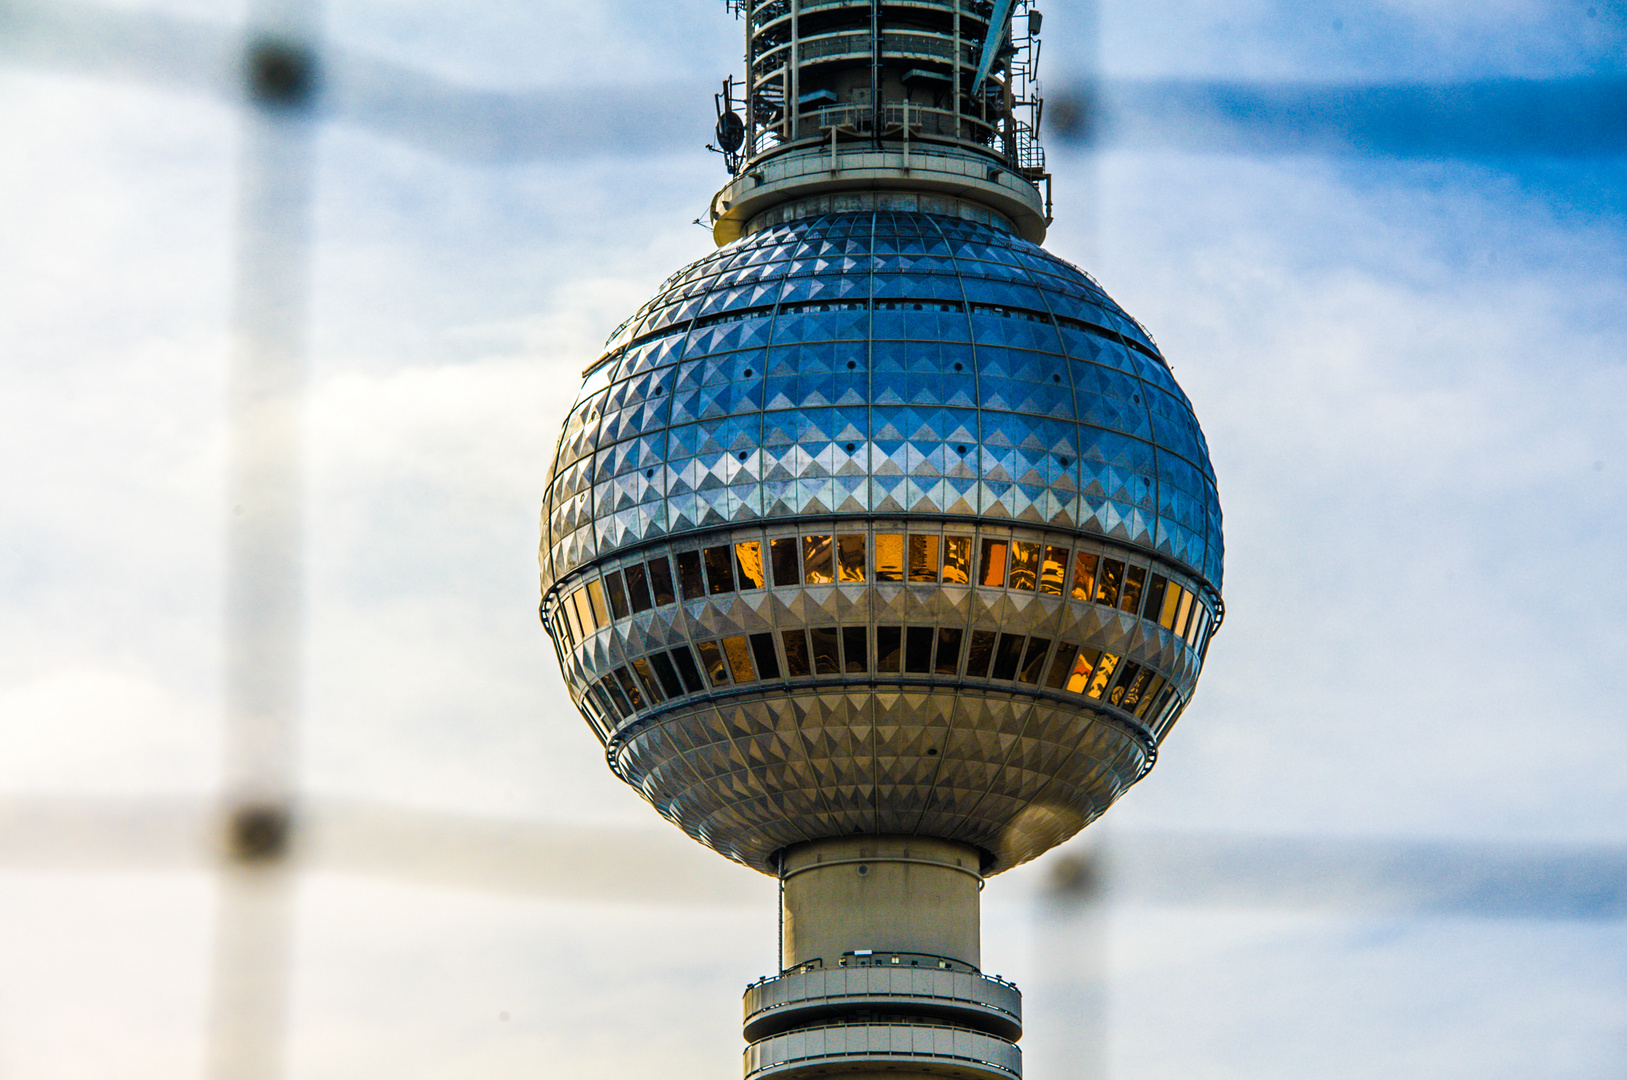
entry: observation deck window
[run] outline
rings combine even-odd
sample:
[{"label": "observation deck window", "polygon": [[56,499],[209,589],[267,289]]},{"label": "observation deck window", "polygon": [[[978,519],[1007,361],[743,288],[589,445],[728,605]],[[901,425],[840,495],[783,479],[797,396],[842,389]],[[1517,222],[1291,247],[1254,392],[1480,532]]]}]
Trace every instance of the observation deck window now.
[{"label": "observation deck window", "polygon": [[711,595],[716,595],[735,591],[735,582],[733,570],[733,555],[729,545],[704,548],[704,562]]},{"label": "observation deck window", "polygon": [[827,534],[803,536],[803,546],[804,582],[809,585],[820,584],[828,584],[834,582],[833,561],[833,553],[831,549],[831,536]]},{"label": "observation deck window", "polygon": [[1124,574],[1124,563],[1119,560],[1105,558],[1100,560],[1097,583],[1095,602],[1108,607],[1117,606],[1120,585]]},{"label": "observation deck window", "polygon": [[837,538],[837,551],[840,582],[847,583],[862,582],[866,580],[867,536],[861,532],[851,534],[839,534]]},{"label": "observation deck window", "polygon": [[613,674],[627,699],[631,702],[634,711],[645,709],[646,705],[644,697],[626,667],[618,667]]},{"label": "observation deck window", "polygon": [[748,642],[744,635],[736,635],[722,639],[723,652],[727,660],[731,675],[735,683],[747,683],[755,681]]},{"label": "observation deck window", "polygon": [[966,673],[968,677],[979,678],[986,677],[993,657],[995,643],[997,636],[993,631],[980,630],[972,632],[967,658]]},{"label": "observation deck window", "polygon": [[675,553],[679,581],[684,600],[688,601],[704,598],[706,593],[700,553],[696,551],[688,551]]},{"label": "observation deck window", "polygon": [[1086,693],[1087,697],[1097,700],[1101,700],[1121,659],[1116,655],[1111,653],[1103,652],[1095,666],[1095,670]]},{"label": "observation deck window", "polygon": [[639,613],[649,609],[652,605],[649,593],[647,574],[643,564],[633,564],[625,569],[625,581],[632,613]]},{"label": "observation deck window", "polygon": [[597,580],[588,581],[587,588],[591,613],[595,629],[602,628],[610,623],[609,611],[601,581]]},{"label": "observation deck window", "polygon": [[607,573],[604,579],[605,589],[609,602],[613,619],[619,620],[628,616],[630,612],[623,586],[623,576],[620,570]]},{"label": "observation deck window", "polygon": [[947,584],[968,585],[971,579],[971,538],[963,536],[946,536],[943,545],[944,551],[942,575],[942,582]]},{"label": "observation deck window", "polygon": [[1018,634],[1000,633],[998,648],[995,657],[991,677],[998,680],[1012,680],[1017,673],[1025,636]]},{"label": "observation deck window", "polygon": [[1025,591],[1035,591],[1039,563],[1040,544],[1017,541],[1011,544],[1011,565],[1009,579],[1009,588]]},{"label": "observation deck window", "polygon": [[838,639],[836,627],[811,628],[810,633],[816,675],[841,674],[841,664],[838,649]]},{"label": "observation deck window", "polygon": [[1120,605],[1121,610],[1133,613],[1138,613],[1143,588],[1145,581],[1146,572],[1142,567],[1131,566],[1126,569]]},{"label": "observation deck window", "polygon": [[1019,676],[1020,681],[1030,684],[1035,684],[1039,682],[1045,660],[1050,651],[1051,641],[1044,638],[1034,637],[1029,640]]},{"label": "observation deck window", "polygon": [[1000,587],[1005,584],[1009,545],[1006,540],[984,539],[981,546],[981,554],[979,566],[979,584],[984,587]]},{"label": "observation deck window", "polygon": [[798,551],[798,540],[793,537],[773,539],[770,545],[774,585],[778,587],[794,586],[801,583],[800,572],[801,559]]},{"label": "observation deck window", "polygon": [[902,582],[904,578],[904,559],[905,539],[904,534],[877,534],[875,541],[875,576],[877,582]]},{"label": "observation deck window", "polygon": [[761,544],[757,541],[748,541],[735,544],[735,560],[740,589],[744,591],[764,588],[767,583],[762,557]]},{"label": "observation deck window", "polygon": [[1069,596],[1075,600],[1090,602],[1094,599],[1095,579],[1099,558],[1093,553],[1081,551],[1076,555],[1073,585]]},{"label": "observation deck window", "polygon": [[848,626],[842,628],[842,643],[845,672],[850,674],[865,673],[868,669],[868,634],[866,626]]},{"label": "observation deck window", "polygon": [[680,696],[684,693],[684,688],[670,659],[665,653],[657,652],[648,657],[663,690],[668,698]]},{"label": "observation deck window", "polygon": [[678,645],[670,651],[688,693],[700,693],[704,688],[704,684],[693,654],[688,646]]},{"label": "observation deck window", "polygon": [[910,534],[909,539],[909,581],[914,582],[937,582],[939,577],[939,551],[940,537],[933,535]]},{"label": "observation deck window", "polygon": [[1038,584],[1038,592],[1051,595],[1062,595],[1067,569],[1069,548],[1046,545],[1044,560],[1042,564]]},{"label": "observation deck window", "polygon": [[661,702],[665,696],[661,690],[649,663],[646,659],[640,658],[632,661],[632,666],[641,686],[643,687],[651,701],[657,703]]},{"label": "observation deck window", "polygon": [[910,673],[925,674],[932,672],[933,628],[929,626],[913,626],[908,628],[906,640],[905,670]]},{"label": "observation deck window", "polygon": [[677,602],[670,565],[666,557],[662,556],[650,560],[647,565],[649,570],[650,582],[656,606],[665,606]]},{"label": "observation deck window", "polygon": [[805,630],[782,630],[781,635],[785,654],[787,675],[793,678],[806,677],[811,674],[810,660]]},{"label": "observation deck window", "polygon": [[759,677],[763,679],[776,679],[780,677],[780,671],[772,633],[763,632],[750,635],[751,649],[756,662]]},{"label": "observation deck window", "polygon": [[698,650],[710,681],[713,687],[726,687],[730,681],[722,653],[716,641],[697,642]]},{"label": "observation deck window", "polygon": [[942,627],[938,632],[935,673],[943,675],[955,675],[958,669],[963,632],[960,628]]},{"label": "observation deck window", "polygon": [[1076,644],[1063,641],[1058,647],[1045,681],[1046,688],[1062,690],[1068,681],[1075,657],[1079,650]]},{"label": "observation deck window", "polygon": [[877,638],[876,653],[876,669],[878,673],[898,673],[901,669],[901,654],[903,646],[903,629],[898,626],[877,626],[876,631]]}]

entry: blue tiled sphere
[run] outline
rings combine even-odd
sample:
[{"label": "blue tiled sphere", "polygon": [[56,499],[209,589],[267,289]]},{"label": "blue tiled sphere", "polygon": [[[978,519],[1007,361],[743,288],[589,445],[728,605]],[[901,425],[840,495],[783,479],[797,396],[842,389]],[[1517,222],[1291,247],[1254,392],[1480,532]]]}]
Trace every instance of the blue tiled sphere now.
[{"label": "blue tiled sphere", "polygon": [[587,376],[560,438],[542,515],[542,608],[570,687],[617,773],[696,839],[761,870],[789,843],[855,832],[926,834],[977,845],[991,873],[1033,857],[1090,822],[1153,764],[1158,743],[1190,697],[1221,608],[1222,525],[1213,472],[1195,415],[1149,335],[1080,270],[996,226],[933,213],[876,211],[808,217],[758,230],[681,270],[615,334]]}]

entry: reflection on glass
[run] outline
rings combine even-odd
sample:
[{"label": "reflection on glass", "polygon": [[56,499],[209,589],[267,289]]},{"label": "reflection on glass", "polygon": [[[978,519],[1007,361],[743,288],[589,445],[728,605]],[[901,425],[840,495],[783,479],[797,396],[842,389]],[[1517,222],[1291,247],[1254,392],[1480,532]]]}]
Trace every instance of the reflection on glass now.
[{"label": "reflection on glass", "polygon": [[767,584],[761,551],[761,545],[759,541],[738,542],[735,546],[735,558],[740,590],[762,589]]},{"label": "reflection on glass", "polygon": [[966,585],[970,583],[971,566],[971,537],[946,537],[944,539],[944,553],[942,573],[942,582],[948,584]]},{"label": "reflection on glass", "polygon": [[1078,694],[1085,693],[1095,668],[1101,659],[1100,651],[1089,647],[1085,647],[1080,650],[1071,670],[1066,686],[1068,692]]},{"label": "reflection on glass", "polygon": [[662,688],[668,697],[675,697],[680,695],[684,692],[676,671],[670,659],[663,653],[657,652],[650,655],[649,661],[654,670]]},{"label": "reflection on glass", "polygon": [[631,702],[632,707],[635,711],[645,709],[647,702],[626,667],[619,667],[612,672],[627,699]]},{"label": "reflection on glass", "polygon": [[704,549],[704,560],[711,593],[715,595],[734,591],[733,561],[730,546],[724,545]]},{"label": "reflection on glass", "polygon": [[805,677],[811,674],[809,656],[805,630],[783,630],[781,634],[786,660],[786,670],[789,677]]},{"label": "reflection on glass", "polygon": [[1119,593],[1119,586],[1123,578],[1124,564],[1119,560],[1103,558],[1100,562],[1095,602],[1110,607],[1116,606]]},{"label": "reflection on glass", "polygon": [[804,573],[805,584],[827,584],[834,581],[831,539],[830,535],[812,535],[803,537]]},{"label": "reflection on glass", "polygon": [[690,648],[680,644],[670,651],[684,685],[689,692],[696,693],[704,689],[699,669]]},{"label": "reflection on glass", "polygon": [[875,540],[876,545],[875,568],[877,582],[900,582],[904,580],[904,534],[877,534]]},{"label": "reflection on glass", "polygon": [[639,682],[652,702],[660,702],[664,697],[646,660],[641,658],[632,661],[632,666],[638,677]]},{"label": "reflection on glass", "polygon": [[798,540],[794,537],[788,537],[771,540],[771,557],[775,587],[794,586],[800,584],[800,570],[801,560],[798,549]]},{"label": "reflection on glass", "polygon": [[1038,592],[1053,595],[1062,595],[1067,566],[1068,548],[1046,545],[1044,559],[1041,568],[1038,585]]},{"label": "reflection on glass", "polygon": [[868,671],[868,639],[867,628],[863,626],[842,627],[842,646],[846,673],[862,673]]},{"label": "reflection on glass", "polygon": [[1146,572],[1143,568],[1132,566],[1127,568],[1121,597],[1120,608],[1125,611],[1133,613],[1138,611],[1144,583]]},{"label": "reflection on glass", "polygon": [[594,632],[596,628],[593,623],[585,586],[574,591],[571,597],[572,609],[574,615],[573,624],[579,628],[578,633],[579,637],[584,637]]},{"label": "reflection on glass", "polygon": [[1172,581],[1168,585],[1158,618],[1159,625],[1166,629],[1172,629],[1174,624],[1181,596],[1183,591],[1181,587]]},{"label": "reflection on glass", "polygon": [[625,717],[634,711],[631,704],[621,690],[613,675],[608,675],[598,684],[605,690],[621,717]]},{"label": "reflection on glass", "polygon": [[867,538],[865,534],[838,534],[837,547],[839,578],[841,582],[862,582],[866,580],[866,556]]},{"label": "reflection on glass", "polygon": [[1187,644],[1195,646],[1197,641],[1205,634],[1208,621],[1208,609],[1200,603],[1196,607],[1196,612],[1192,621],[1192,625],[1186,638]]},{"label": "reflection on glass", "polygon": [[704,598],[705,590],[700,553],[693,551],[675,553],[674,557],[677,565],[678,575],[683,597],[686,601]]},{"label": "reflection on glass", "polygon": [[926,674],[931,672],[934,628],[929,626],[911,626],[907,632],[905,670],[910,673]]},{"label": "reflection on glass", "polygon": [[999,643],[996,653],[991,678],[1009,681],[1015,677],[1021,657],[1024,635],[1002,633],[999,638]]},{"label": "reflection on glass", "polygon": [[1094,596],[1094,587],[1098,558],[1095,554],[1082,551],[1076,556],[1073,583],[1069,596],[1074,600],[1091,601]]},{"label": "reflection on glass", "polygon": [[1132,680],[1126,683],[1122,699],[1118,704],[1127,711],[1134,713],[1142,702],[1142,695],[1153,673],[1148,668],[1142,667]]},{"label": "reflection on glass", "polygon": [[909,581],[914,582],[937,582],[939,571],[939,546],[940,538],[936,535],[909,534]]},{"label": "reflection on glass", "polygon": [[955,675],[958,669],[962,634],[961,629],[944,627],[939,630],[937,644],[935,673],[945,675]]},{"label": "reflection on glass", "polygon": [[994,646],[997,636],[993,631],[978,630],[972,633],[969,646],[966,673],[968,677],[986,677],[994,652]]},{"label": "reflection on glass", "polygon": [[1103,652],[1095,666],[1095,670],[1086,695],[1092,699],[1100,700],[1109,683],[1120,658],[1114,654]]},{"label": "reflection on glass", "polygon": [[656,607],[669,605],[677,601],[669,562],[665,556],[650,559],[648,565],[650,583]]},{"label": "reflection on glass", "polygon": [[1019,541],[1012,543],[1010,551],[1011,564],[1009,576],[1009,584],[1011,588],[1026,591],[1035,591],[1039,560],[1040,544]]},{"label": "reflection on glass", "polygon": [[754,681],[754,675],[752,670],[749,646],[743,634],[724,638],[721,643],[733,678],[736,683],[744,683]]},{"label": "reflection on glass", "polygon": [[1155,715],[1151,709],[1161,694],[1164,684],[1162,676],[1153,675],[1151,680],[1140,694],[1140,705],[1135,711],[1135,715],[1139,718],[1144,718],[1150,715]]},{"label": "reflection on glass", "polygon": [[810,632],[812,643],[816,675],[839,674],[841,669],[839,656],[837,631],[835,627],[813,628]]},{"label": "reflection on glass", "polygon": [[988,587],[1004,586],[1007,566],[1008,542],[998,540],[986,539],[982,541],[979,576],[979,584]]},{"label": "reflection on glass", "polygon": [[622,575],[620,571],[613,571],[605,576],[604,583],[613,618],[618,620],[628,616],[629,610],[622,583]]},{"label": "reflection on glass", "polygon": [[780,672],[772,633],[763,632],[750,635],[751,648],[760,678],[765,679],[779,678]]},{"label": "reflection on glass", "polygon": [[1019,675],[1020,681],[1037,685],[1051,644],[1050,639],[1030,638]]},{"label": "reflection on glass", "polygon": [[1151,573],[1142,610],[1142,617],[1156,622],[1163,607],[1165,594],[1168,582],[1166,578],[1156,573]]},{"label": "reflection on glass", "polygon": [[1141,666],[1133,662],[1126,662],[1122,668],[1107,698],[1109,704],[1125,707],[1123,699],[1125,693],[1138,677],[1141,670]]},{"label": "reflection on glass", "polygon": [[1078,648],[1076,644],[1064,642],[1059,645],[1044,683],[1050,689],[1062,689],[1068,680]]},{"label": "reflection on glass", "polygon": [[581,640],[583,636],[580,627],[579,617],[576,612],[573,596],[567,595],[561,600],[559,610],[563,614],[568,630],[567,640],[573,644]]},{"label": "reflection on glass", "polygon": [[598,579],[588,582],[587,589],[595,628],[602,628],[610,624],[609,612],[602,584]]},{"label": "reflection on glass", "polygon": [[878,626],[876,630],[877,640],[877,651],[876,670],[880,673],[896,673],[900,671],[902,640],[902,629],[897,626]]},{"label": "reflection on glass", "polygon": [[714,687],[723,687],[730,684],[722,653],[715,641],[705,641],[697,644],[697,648],[701,656],[701,660]]},{"label": "reflection on glass", "polygon": [[1191,614],[1193,595],[1183,589],[1174,627],[1174,633],[1176,637],[1183,639],[1188,628],[1188,619]]},{"label": "reflection on glass", "polygon": [[647,610],[652,606],[649,592],[645,568],[641,563],[626,567],[625,578],[631,609],[635,613]]}]

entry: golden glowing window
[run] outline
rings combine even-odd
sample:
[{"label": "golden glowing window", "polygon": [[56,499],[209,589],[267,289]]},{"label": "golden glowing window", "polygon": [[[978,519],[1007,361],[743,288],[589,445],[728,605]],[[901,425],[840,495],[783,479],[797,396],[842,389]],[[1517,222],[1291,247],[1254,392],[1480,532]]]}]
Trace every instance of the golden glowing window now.
[{"label": "golden glowing window", "polygon": [[601,628],[610,624],[609,612],[602,584],[599,580],[594,580],[588,583],[587,588],[592,616],[596,628]]},{"label": "golden glowing window", "polygon": [[1073,584],[1069,595],[1075,600],[1088,601],[1093,600],[1098,561],[1098,557],[1092,553],[1081,551],[1076,555]]},{"label": "golden glowing window", "polygon": [[932,535],[909,534],[909,581],[937,583],[939,574],[939,553],[940,537]]},{"label": "golden glowing window", "polygon": [[571,596],[572,609],[574,614],[573,623],[578,629],[579,637],[584,637],[594,632],[596,628],[592,620],[591,608],[587,597],[586,588],[582,587],[574,591]]},{"label": "golden glowing window", "polygon": [[1062,595],[1067,568],[1068,549],[1047,544],[1038,582],[1038,591],[1049,595]]},{"label": "golden glowing window", "polygon": [[745,636],[738,635],[722,639],[721,643],[734,681],[738,683],[750,682],[755,680],[751,662],[750,649]]},{"label": "golden glowing window", "polygon": [[867,538],[865,534],[839,534],[837,538],[837,550],[839,577],[840,582],[862,582],[866,580],[866,558]]},{"label": "golden glowing window", "polygon": [[1009,545],[1006,541],[987,539],[982,541],[979,575],[979,584],[986,587],[1002,587],[1005,583]]},{"label": "golden glowing window", "polygon": [[900,582],[904,580],[904,561],[905,539],[904,534],[877,534],[875,540],[876,551],[875,562],[876,581],[881,582]]},{"label": "golden glowing window", "polygon": [[945,537],[942,573],[942,582],[949,584],[968,585],[971,578],[971,537]]},{"label": "golden glowing window", "polygon": [[831,536],[827,534],[804,536],[803,547],[804,582],[809,585],[833,583],[834,578]]},{"label": "golden glowing window", "polygon": [[1177,637],[1184,637],[1188,628],[1188,621],[1192,611],[1193,594],[1183,589],[1173,631]]},{"label": "golden glowing window", "polygon": [[1040,544],[1019,541],[1011,544],[1011,566],[1009,576],[1009,587],[1024,591],[1034,591],[1039,567]]},{"label": "golden glowing window", "polygon": [[760,542],[756,541],[735,543],[735,561],[740,590],[762,589],[767,583],[763,562]]},{"label": "golden glowing window", "polygon": [[1135,711],[1135,715],[1139,718],[1146,718],[1153,714],[1152,707],[1159,698],[1164,685],[1164,680],[1162,676],[1153,675],[1151,680],[1141,693],[1139,706]]},{"label": "golden glowing window", "polygon": [[1202,632],[1200,628],[1207,620],[1207,609],[1200,603],[1195,606],[1194,614],[1186,638],[1187,644],[1195,646]]},{"label": "golden glowing window", "polygon": [[1174,582],[1169,582],[1158,617],[1158,624],[1165,629],[1173,628],[1183,589]]},{"label": "golden glowing window", "polygon": [[1109,683],[1120,658],[1114,654],[1108,653],[1103,653],[1095,666],[1095,670],[1088,687],[1087,696],[1092,699],[1100,700]]}]

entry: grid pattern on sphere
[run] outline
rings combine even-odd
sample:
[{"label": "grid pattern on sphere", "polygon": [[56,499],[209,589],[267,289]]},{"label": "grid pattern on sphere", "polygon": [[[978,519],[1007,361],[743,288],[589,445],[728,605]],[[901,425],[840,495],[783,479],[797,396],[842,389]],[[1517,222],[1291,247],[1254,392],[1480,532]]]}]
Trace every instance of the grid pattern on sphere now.
[{"label": "grid pattern on sphere", "polygon": [[977,223],[929,214],[879,211],[799,220],[762,230],[683,269],[612,338],[606,358],[590,371],[561,436],[547,498],[542,557],[544,588],[583,564],[658,538],[772,518],[854,513],[1006,519],[1102,536],[1161,554],[1220,587],[1222,557],[1220,511],[1206,445],[1189,404],[1145,332],[1078,269],[1011,234]]}]

